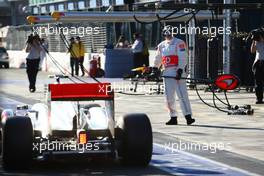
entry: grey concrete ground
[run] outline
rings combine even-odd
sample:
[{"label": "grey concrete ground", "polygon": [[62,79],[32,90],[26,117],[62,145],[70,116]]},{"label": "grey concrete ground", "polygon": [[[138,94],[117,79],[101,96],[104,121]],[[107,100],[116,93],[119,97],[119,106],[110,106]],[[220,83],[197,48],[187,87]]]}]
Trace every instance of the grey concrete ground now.
[{"label": "grey concrete ground", "polygon": [[[184,119],[179,109],[179,126],[166,126],[165,123],[168,119],[167,111],[165,107],[163,95],[143,95],[133,96],[120,94],[116,94],[115,104],[117,116],[120,116],[126,113],[133,112],[139,112],[146,113],[150,117],[154,133],[154,141],[164,145],[176,147],[175,143],[195,144],[196,143],[206,146],[212,146],[217,145],[220,150],[225,149],[216,153],[212,151],[189,151],[197,154],[226,163],[230,162],[235,165],[241,161],[246,160],[239,167],[244,168],[251,167],[255,167],[259,168],[264,165],[264,153],[263,149],[264,143],[264,105],[255,105],[255,95],[244,91],[228,93],[231,104],[239,104],[237,105],[250,104],[255,110],[254,116],[240,115],[227,115],[227,114],[208,107],[200,102],[194,90],[189,90],[190,99],[193,111],[193,115],[196,120],[195,124],[191,126],[187,126]],[[7,97],[24,102],[35,102],[43,100],[44,83],[54,82],[47,78],[48,73],[41,72],[38,76],[37,93],[29,93],[27,84],[27,80],[25,70],[21,69],[0,69],[0,96]],[[212,95],[208,92],[200,91],[202,96],[207,102],[212,102]],[[158,140],[163,137],[168,140]],[[219,93],[220,98],[224,96]],[[120,84],[120,80],[116,80]],[[88,78],[83,78],[87,80]]]}]

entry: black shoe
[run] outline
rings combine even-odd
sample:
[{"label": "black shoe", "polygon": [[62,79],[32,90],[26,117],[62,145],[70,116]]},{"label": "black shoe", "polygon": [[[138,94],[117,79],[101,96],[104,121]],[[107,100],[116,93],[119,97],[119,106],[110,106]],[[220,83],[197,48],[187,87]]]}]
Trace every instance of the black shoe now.
[{"label": "black shoe", "polygon": [[190,125],[194,123],[195,122],[195,118],[194,120],[191,115],[187,115],[185,116],[187,124],[188,125]]},{"label": "black shoe", "polygon": [[84,73],[80,76],[83,77],[85,74]]},{"label": "black shoe", "polygon": [[256,104],[264,104],[264,102],[262,100],[258,100],[257,102],[256,100]]},{"label": "black shoe", "polygon": [[28,90],[32,93],[36,91],[36,89],[35,88],[31,88]]},{"label": "black shoe", "polygon": [[166,121],[166,125],[177,125],[178,123],[177,121],[177,117],[171,117],[171,118],[167,123]]}]

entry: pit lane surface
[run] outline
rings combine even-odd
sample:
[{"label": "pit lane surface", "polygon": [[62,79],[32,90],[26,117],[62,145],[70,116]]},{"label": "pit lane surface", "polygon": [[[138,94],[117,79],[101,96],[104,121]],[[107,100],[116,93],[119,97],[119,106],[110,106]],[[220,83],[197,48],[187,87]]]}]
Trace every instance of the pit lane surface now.
[{"label": "pit lane surface", "polygon": [[[48,161],[39,161],[34,163],[31,170],[27,171],[11,172],[5,172],[0,166],[0,175],[255,175],[252,173],[257,173],[261,175],[264,173],[264,165],[263,161],[252,159],[232,153],[224,152],[219,152],[210,155],[206,152],[197,153],[180,151],[175,149],[168,149],[164,144],[170,141],[176,142],[176,141],[180,140],[174,137],[167,137],[173,130],[172,128],[162,125],[154,121],[153,123],[154,137],[154,146],[153,157],[150,166],[146,168],[131,168],[122,166],[118,162],[109,160],[100,160],[90,161],[73,158],[69,159]],[[33,104],[43,100],[43,84],[53,82],[47,78],[47,74],[40,73],[37,88],[37,92],[33,94],[28,93],[27,88],[28,83],[25,75],[24,70],[4,70],[0,69],[0,82],[1,86],[0,93],[0,107],[5,108],[15,108],[17,104]],[[128,110],[123,107],[130,105],[135,99],[129,96],[117,96],[116,101],[118,107],[116,107],[118,116],[124,112],[128,113]],[[154,108],[146,110],[148,115],[151,117],[156,116],[155,111],[162,111],[161,109],[157,109],[157,107],[163,105],[163,95],[159,96],[155,96],[155,102],[148,100],[153,98],[151,97],[139,97],[145,99],[149,102],[148,106],[153,106]],[[193,130],[208,127],[200,125],[188,128],[183,125],[179,125],[177,129],[184,128],[184,132],[188,132],[194,136],[201,137],[204,131],[196,132],[190,132]],[[146,112],[139,108],[144,101],[137,103],[138,109],[133,109],[131,110]],[[248,128],[250,129],[262,132],[262,128],[255,128]],[[196,105],[197,100],[192,98],[193,105]],[[158,125],[162,127],[159,133],[157,131],[157,127]],[[163,116],[159,114],[158,119]],[[242,130],[240,127],[236,129]],[[256,150],[255,146],[252,150]],[[163,120],[166,120],[165,116]],[[126,104],[125,102],[130,102]]]},{"label": "pit lane surface", "polygon": [[[156,141],[153,145],[153,156],[149,167],[145,168],[129,167],[122,166],[118,161],[104,159],[97,159],[92,161],[78,158],[65,158],[64,160],[58,159],[39,161],[34,162],[31,170],[15,172],[10,173],[6,172],[0,167],[0,175],[73,175],[221,175],[238,176],[255,175],[253,173],[226,165],[197,155],[175,149],[161,144],[165,144],[167,140],[158,133],[154,133],[154,141]],[[4,94],[0,95],[0,106],[3,110],[8,108],[13,109],[19,104],[26,104],[22,100],[18,101],[19,97],[11,98]],[[27,100],[27,104],[31,105],[34,103],[30,100],[25,98],[24,100]],[[159,138],[159,142],[155,139],[155,138]]]}]

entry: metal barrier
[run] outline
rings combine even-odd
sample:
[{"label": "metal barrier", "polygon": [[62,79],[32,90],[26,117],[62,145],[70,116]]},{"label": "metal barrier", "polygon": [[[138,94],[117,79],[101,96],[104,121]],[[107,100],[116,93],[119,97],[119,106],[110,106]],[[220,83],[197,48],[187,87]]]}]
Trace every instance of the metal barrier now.
[{"label": "metal barrier", "polygon": [[[34,31],[39,31],[40,38],[44,38],[48,41],[49,47],[49,51],[54,52],[67,52],[67,49],[60,36],[58,30],[55,32],[51,31],[57,28],[56,24],[40,24],[32,26],[28,25],[18,26],[10,26],[8,30],[7,34],[4,40],[7,50],[24,50],[28,36]],[[84,44],[87,52],[101,52],[104,48],[107,43],[106,28],[106,24],[82,23],[77,24],[75,23],[64,24],[59,27],[66,28],[71,32],[64,33],[66,39],[70,39],[70,37],[74,37],[80,36]],[[96,27],[98,32],[94,33],[88,33],[85,29],[92,28]],[[76,32],[80,27],[85,30],[80,35],[80,31]]]}]

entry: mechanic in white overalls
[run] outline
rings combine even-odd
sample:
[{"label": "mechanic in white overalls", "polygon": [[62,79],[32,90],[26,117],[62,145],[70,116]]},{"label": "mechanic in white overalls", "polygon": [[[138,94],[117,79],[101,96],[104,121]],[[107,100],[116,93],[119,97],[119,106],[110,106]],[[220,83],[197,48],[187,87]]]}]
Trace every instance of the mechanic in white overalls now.
[{"label": "mechanic in white overalls", "polygon": [[156,58],[154,64],[158,68],[162,65],[164,69],[162,75],[167,76],[176,77],[174,78],[164,78],[165,90],[166,102],[168,107],[170,119],[165,125],[177,125],[177,116],[176,105],[175,92],[177,94],[184,117],[185,116],[188,126],[196,121],[192,117],[192,112],[188,96],[186,83],[186,79],[179,79],[182,77],[186,77],[187,55],[187,50],[185,42],[177,38],[173,37],[172,32],[172,26],[165,26],[163,30],[163,34],[166,39],[158,45]]}]

